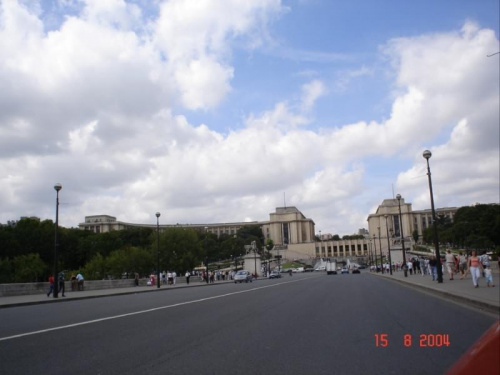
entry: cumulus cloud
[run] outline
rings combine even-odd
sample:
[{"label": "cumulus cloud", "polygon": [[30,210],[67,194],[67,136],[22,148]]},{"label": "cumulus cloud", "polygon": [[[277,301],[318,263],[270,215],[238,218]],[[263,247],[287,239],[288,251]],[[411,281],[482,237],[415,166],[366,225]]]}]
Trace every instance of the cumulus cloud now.
[{"label": "cumulus cloud", "polygon": [[323,82],[319,80],[314,80],[302,86],[302,92],[301,109],[306,112],[311,110],[316,100],[327,93],[327,90]]},{"label": "cumulus cloud", "polygon": [[[208,2],[175,0],[160,3],[157,18],[146,16],[137,5],[118,0],[105,2],[86,0],[78,14],[67,16],[57,29],[46,31],[38,12],[13,1],[0,3],[0,178],[1,223],[25,215],[53,218],[53,183],[61,181],[61,224],[75,227],[87,214],[109,214],[129,222],[155,222],[154,213],[161,210],[165,223],[187,222],[192,223],[262,220],[281,203],[285,191],[288,205],[295,205],[327,230],[341,234],[364,226],[368,209],[386,197],[368,195],[371,187],[366,185],[366,160],[389,157],[410,158],[416,166],[400,174],[396,187],[416,208],[428,207],[423,148],[433,149],[432,165],[438,205],[498,200],[498,192],[498,62],[484,56],[499,45],[493,31],[467,23],[461,31],[390,40],[381,50],[389,60],[394,78],[394,102],[386,121],[357,122],[333,128],[312,128],[315,101],[337,88],[318,78],[296,89],[302,101],[296,110],[286,102],[291,98],[279,98],[264,111],[245,113],[243,127],[220,134],[212,124],[192,124],[183,114],[185,110],[214,110],[232,91],[231,82],[238,73],[231,60],[234,43],[243,43],[246,48],[258,48],[267,36],[267,24],[287,11],[278,0]],[[360,79],[369,72],[365,70],[356,75]]]}]

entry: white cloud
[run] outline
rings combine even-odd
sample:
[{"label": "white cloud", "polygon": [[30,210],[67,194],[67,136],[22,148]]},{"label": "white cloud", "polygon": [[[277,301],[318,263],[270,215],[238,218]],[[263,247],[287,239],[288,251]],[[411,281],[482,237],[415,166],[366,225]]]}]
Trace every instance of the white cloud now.
[{"label": "white cloud", "polygon": [[[145,16],[137,6],[122,1],[104,2],[88,0],[79,15],[67,17],[58,29],[48,32],[36,13],[12,1],[0,3],[0,178],[0,223],[26,215],[53,217],[54,182],[61,182],[61,224],[73,227],[87,215],[105,213],[130,222],[155,222],[154,213],[161,210],[163,222],[216,222],[266,219],[269,212],[282,204],[285,191],[288,205],[295,205],[326,231],[344,234],[365,225],[367,210],[385,198],[367,193],[375,187],[366,185],[367,161],[394,156],[415,160],[414,167],[400,174],[397,185],[401,193],[418,208],[429,207],[422,149],[430,147],[437,206],[498,200],[498,61],[484,56],[499,45],[494,33],[467,23],[461,32],[392,40],[382,49],[393,63],[395,81],[393,106],[386,121],[359,122],[317,131],[310,129],[315,101],[336,87],[316,79],[301,87],[301,109],[296,111],[286,103],[293,98],[277,98],[270,110],[246,114],[243,128],[222,134],[212,129],[213,124],[192,124],[182,114],[182,108],[211,110],[233,92],[230,84],[239,71],[232,66],[231,53],[235,43],[244,42],[247,48],[257,48],[268,36],[266,25],[285,11],[279,1],[171,1],[160,4],[160,16],[141,28]],[[371,71],[354,68],[351,75],[360,79]]]},{"label": "white cloud", "polygon": [[327,93],[326,87],[322,81],[318,80],[314,80],[302,86],[302,98],[301,109],[306,112],[311,110],[316,100]]}]

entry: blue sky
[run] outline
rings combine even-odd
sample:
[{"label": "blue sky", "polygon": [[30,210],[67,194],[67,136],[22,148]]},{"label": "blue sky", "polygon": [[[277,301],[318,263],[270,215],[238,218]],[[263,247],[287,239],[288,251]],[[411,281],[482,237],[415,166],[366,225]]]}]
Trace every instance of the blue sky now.
[{"label": "blue sky", "polygon": [[499,51],[499,1],[339,1],[301,0],[147,1],[101,0],[11,1],[0,4],[0,85],[5,88],[0,96],[0,154],[1,162],[0,223],[29,215],[53,218],[51,186],[57,181],[63,184],[62,196],[67,208],[60,218],[64,226],[76,226],[86,215],[109,214],[130,222],[155,222],[154,212],[161,211],[165,222],[205,223],[266,219],[287,193],[287,204],[297,206],[324,233],[350,234],[365,226],[367,217],[383,199],[400,192],[415,209],[428,208],[429,201],[422,150],[432,149],[437,207],[499,202],[499,159],[498,130],[498,55],[487,59],[486,55]]}]

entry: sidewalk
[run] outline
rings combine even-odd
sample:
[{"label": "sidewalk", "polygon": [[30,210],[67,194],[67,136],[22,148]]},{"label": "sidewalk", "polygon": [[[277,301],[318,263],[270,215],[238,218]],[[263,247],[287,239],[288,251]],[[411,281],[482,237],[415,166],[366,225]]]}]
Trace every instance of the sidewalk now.
[{"label": "sidewalk", "polygon": [[60,292],[57,299],[52,296],[49,297],[45,294],[37,294],[13,296],[0,297],[0,308],[12,307],[26,305],[31,305],[47,303],[53,303],[70,301],[116,295],[123,295],[139,293],[159,292],[177,289],[221,284],[233,281],[218,281],[213,284],[209,284],[196,280],[192,280],[190,284],[182,283],[174,285],[161,285],[160,290],[156,286],[145,286],[105,289],[82,291],[66,291],[63,298]]},{"label": "sidewalk", "polygon": [[369,273],[377,277],[382,277],[413,287],[429,292],[440,295],[458,302],[463,303],[498,314],[500,313],[500,279],[498,270],[493,271],[493,283],[496,287],[487,287],[485,278],[481,277],[478,282],[479,288],[474,288],[470,274],[467,274],[466,278],[460,280],[460,274],[454,276],[454,280],[450,280],[447,273],[443,274],[443,283],[437,283],[437,281],[432,281],[432,277],[428,275],[423,276],[419,274],[411,276],[408,272],[408,277],[404,278],[404,273],[400,271],[393,272],[392,276],[386,273]]}]

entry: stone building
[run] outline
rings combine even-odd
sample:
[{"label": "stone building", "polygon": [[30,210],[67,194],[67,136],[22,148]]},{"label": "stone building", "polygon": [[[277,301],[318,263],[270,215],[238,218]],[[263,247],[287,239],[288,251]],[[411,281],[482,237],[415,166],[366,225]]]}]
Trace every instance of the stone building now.
[{"label": "stone building", "polygon": [[[160,224],[160,230],[175,227],[188,228],[212,233],[218,236],[223,235],[235,235],[239,228],[248,225],[257,225],[261,227],[264,239],[271,239],[275,245],[284,249],[290,246],[309,244],[314,244],[314,220],[305,217],[296,207],[278,207],[275,212],[270,214],[270,219],[267,221],[259,221],[224,223],[184,224]],[[80,229],[87,230],[97,233],[101,233],[129,228],[145,227],[156,229],[156,224],[144,224],[130,223],[119,221],[114,216],[106,215],[93,215],[91,216],[86,216],[84,222],[78,225]],[[310,245],[312,251],[308,251],[308,253],[314,254],[314,246]]]}]

